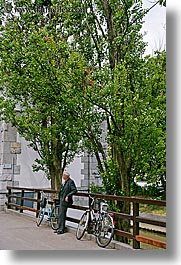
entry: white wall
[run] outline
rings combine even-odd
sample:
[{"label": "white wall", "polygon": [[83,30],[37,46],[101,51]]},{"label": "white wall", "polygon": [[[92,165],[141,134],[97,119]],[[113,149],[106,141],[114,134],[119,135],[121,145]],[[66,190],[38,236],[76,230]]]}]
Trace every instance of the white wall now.
[{"label": "white wall", "polygon": [[17,165],[20,165],[20,175],[15,175],[15,180],[18,181],[19,181],[19,186],[22,187],[45,188],[49,188],[50,186],[50,182],[46,177],[44,172],[42,171],[37,172],[33,172],[32,167],[33,164],[36,157],[37,157],[37,153],[33,150],[27,146],[27,142],[22,138],[18,136],[16,141],[21,143],[21,154],[18,154],[17,157]]},{"label": "white wall", "polygon": [[[46,177],[45,173],[42,171],[37,172],[33,172],[32,167],[37,156],[37,153],[31,148],[27,146],[27,142],[22,138],[18,135],[17,139],[18,140],[16,141],[21,143],[21,154],[17,154],[17,165],[20,165],[20,175],[15,175],[15,181],[19,181],[19,186],[22,187],[45,188],[50,188],[50,182]],[[75,157],[74,161],[67,167],[67,171],[70,173],[71,177],[75,182],[78,188],[79,187],[81,186],[81,178],[84,178],[81,174],[81,169],[83,168],[83,164],[81,162],[81,157]]]},{"label": "white wall", "polygon": [[83,179],[83,176],[81,174],[81,169],[83,169],[83,163],[81,163],[81,157],[77,157],[79,156],[75,157],[73,162],[67,167],[67,171],[70,173],[71,177],[75,182],[76,186],[79,187],[81,186],[81,179]]}]

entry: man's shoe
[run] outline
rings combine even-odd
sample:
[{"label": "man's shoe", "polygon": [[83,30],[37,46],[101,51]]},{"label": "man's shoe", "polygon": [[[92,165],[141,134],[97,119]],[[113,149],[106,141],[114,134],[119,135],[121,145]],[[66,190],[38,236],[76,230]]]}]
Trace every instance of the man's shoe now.
[{"label": "man's shoe", "polygon": [[54,233],[57,233],[58,230],[56,230],[58,229],[54,230]]},{"label": "man's shoe", "polygon": [[58,230],[57,233],[57,235],[64,234],[64,231],[60,230]]}]

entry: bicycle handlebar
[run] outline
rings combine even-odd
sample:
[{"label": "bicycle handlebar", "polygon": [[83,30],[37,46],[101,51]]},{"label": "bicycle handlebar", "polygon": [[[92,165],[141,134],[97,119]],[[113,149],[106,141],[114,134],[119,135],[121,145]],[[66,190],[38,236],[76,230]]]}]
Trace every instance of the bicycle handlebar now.
[{"label": "bicycle handlebar", "polygon": [[89,199],[91,199],[90,207],[91,206],[92,207],[94,203],[95,199],[89,194]]},{"label": "bicycle handlebar", "polygon": [[[89,194],[89,198],[91,199],[90,207],[92,208],[95,201],[95,198],[93,197]],[[108,205],[106,201],[103,199],[97,198],[98,202],[99,204],[99,202],[103,202],[107,204]],[[99,207],[100,209],[100,206]]]}]

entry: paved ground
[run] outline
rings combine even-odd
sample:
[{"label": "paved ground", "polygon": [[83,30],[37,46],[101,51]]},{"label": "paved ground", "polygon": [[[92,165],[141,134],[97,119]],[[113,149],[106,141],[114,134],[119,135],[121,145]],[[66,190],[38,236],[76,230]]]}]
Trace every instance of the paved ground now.
[{"label": "paved ground", "polygon": [[105,248],[100,248],[96,243],[96,242],[87,238],[83,238],[82,240],[77,240],[75,237],[75,230],[70,230],[66,233],[62,235],[58,235],[54,233],[52,229],[45,223],[38,227],[36,226],[35,217],[30,217],[23,214],[14,214],[10,212],[0,212],[0,250],[89,250],[112,251],[117,251],[109,247]]}]

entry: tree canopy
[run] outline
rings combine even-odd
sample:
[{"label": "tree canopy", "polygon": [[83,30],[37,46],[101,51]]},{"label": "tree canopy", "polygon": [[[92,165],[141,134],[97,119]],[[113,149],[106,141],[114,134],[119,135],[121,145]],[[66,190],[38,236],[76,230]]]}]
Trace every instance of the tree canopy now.
[{"label": "tree canopy", "polygon": [[[0,37],[2,43],[0,68],[1,72],[0,86],[4,97],[1,104],[4,110],[4,118],[10,121],[40,154],[39,167],[47,170],[47,174],[52,180],[52,187],[58,187],[61,172],[81,148],[86,148],[95,155],[97,159],[99,172],[102,177],[105,191],[110,194],[123,194],[129,196],[134,177],[144,178],[149,182],[161,182],[165,188],[166,165],[165,147],[166,129],[166,86],[165,82],[166,64],[166,52],[158,52],[153,56],[144,57],[145,45],[141,31],[145,11],[142,7],[142,1],[89,0],[49,1],[38,0],[34,1],[5,1],[0,1],[1,10],[0,14],[2,23]],[[106,139],[103,144],[101,124],[106,121]],[[19,106],[18,116],[15,110]]]}]

